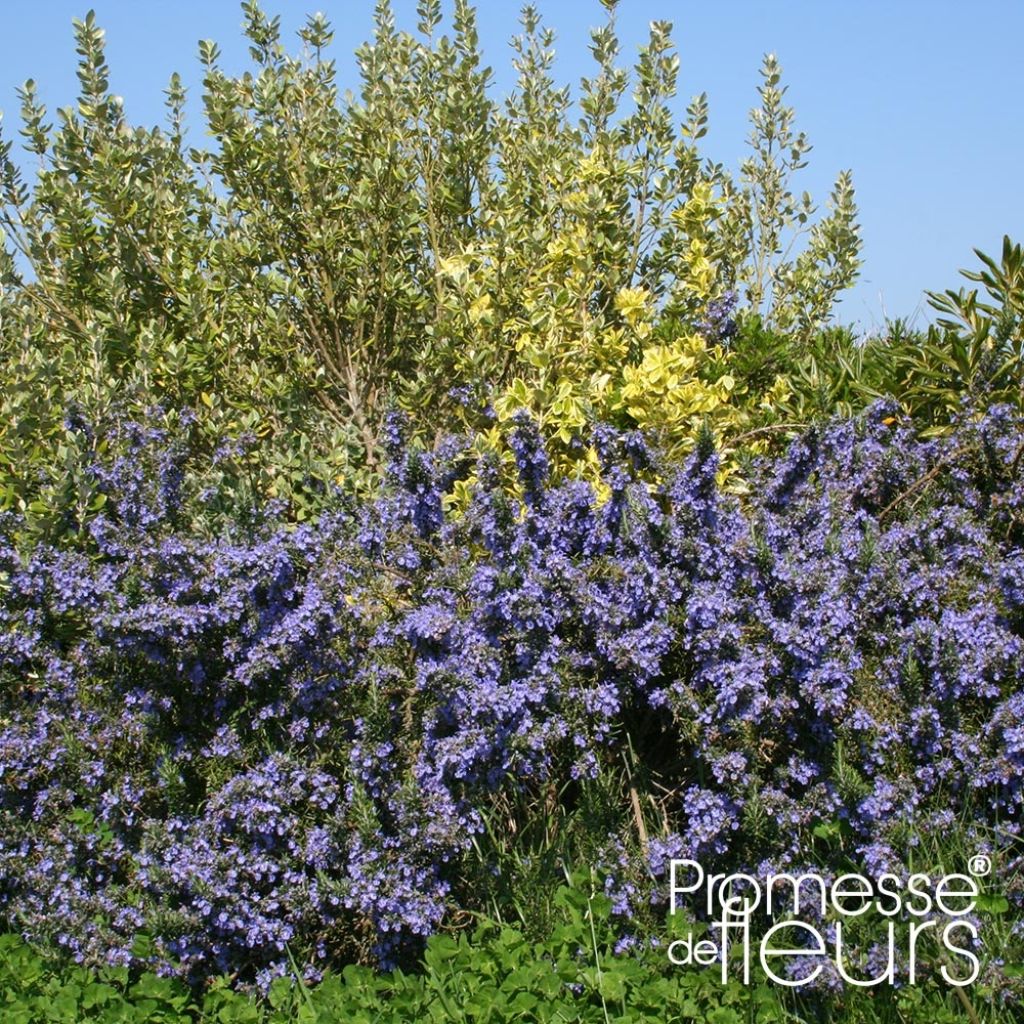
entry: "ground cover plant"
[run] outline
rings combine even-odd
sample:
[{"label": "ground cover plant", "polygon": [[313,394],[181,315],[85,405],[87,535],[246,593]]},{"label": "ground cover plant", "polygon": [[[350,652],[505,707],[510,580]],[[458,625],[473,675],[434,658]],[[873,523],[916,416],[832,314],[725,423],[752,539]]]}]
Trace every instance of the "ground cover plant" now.
[{"label": "ground cover plant", "polygon": [[367,967],[347,966],[341,974],[329,973],[315,986],[296,985],[278,978],[265,999],[253,999],[220,978],[200,995],[177,980],[146,973],[133,976],[124,968],[90,969],[49,962],[12,935],[0,938],[0,997],[6,1020],[21,1024],[42,1020],[66,1022],[92,1021],[149,1024],[327,1024],[342,1020],[389,1024],[412,1020],[513,1022],[520,1021],[639,1024],[770,1024],[774,1022],[841,1019],[852,1024],[877,1024],[919,1019],[941,1024],[967,1019],[993,1024],[1015,1020],[1013,1010],[983,1001],[961,1003],[947,993],[926,989],[899,989],[878,999],[852,992],[817,1009],[804,1001],[798,1011],[786,1006],[778,990],[761,983],[748,988],[733,982],[723,987],[715,970],[666,971],[664,959],[653,955],[624,958],[615,951],[614,931],[608,927],[610,900],[591,889],[565,888],[557,894],[561,921],[544,943],[531,942],[521,931],[489,921],[456,939],[437,935],[427,942],[422,971],[379,973]]},{"label": "ground cover plant", "polygon": [[[41,169],[29,182],[1,138],[0,353],[0,933],[0,1006],[5,1020],[198,1021],[386,1020],[1011,1021],[1019,1011],[1024,963],[1021,809],[1024,774],[1024,250],[1010,241],[965,276],[981,288],[931,294],[938,321],[920,332],[897,320],[869,339],[835,323],[836,302],[858,274],[860,245],[851,175],[842,171],[825,211],[796,195],[807,151],[772,56],[764,58],[747,159],[734,176],[700,152],[709,110],[695,97],[680,127],[671,114],[678,68],[667,23],[655,22],[630,76],[620,65],[614,2],[592,38],[596,72],[574,94],[553,80],[553,35],[528,6],[514,47],[517,91],[501,103],[479,53],[473,8],[457,1],[450,30],[433,0],[420,3],[415,34],[401,30],[381,0],[375,39],[358,50],[362,93],[341,97],[324,18],[309,18],[294,57],[256,3],[242,4],[254,70],[228,77],[213,43],[201,44],[209,152],[185,144],[182,84],[171,81],[166,129],[133,128],[109,89],[102,34],[93,15],[76,24],[81,95],[51,126],[30,82],[22,90],[22,139]],[[915,964],[905,951],[913,920],[897,915],[891,986],[858,988],[824,955],[803,958],[816,981],[798,990],[672,964],[666,950],[686,930],[710,935],[708,910],[667,914],[672,859],[691,858],[722,872],[943,876],[982,856],[990,863],[975,910],[977,979],[965,990],[944,982],[949,953],[926,935]],[[863,921],[846,928],[845,961],[856,976],[877,976],[887,956],[880,934]],[[836,942],[837,916],[824,909],[814,921]]]}]

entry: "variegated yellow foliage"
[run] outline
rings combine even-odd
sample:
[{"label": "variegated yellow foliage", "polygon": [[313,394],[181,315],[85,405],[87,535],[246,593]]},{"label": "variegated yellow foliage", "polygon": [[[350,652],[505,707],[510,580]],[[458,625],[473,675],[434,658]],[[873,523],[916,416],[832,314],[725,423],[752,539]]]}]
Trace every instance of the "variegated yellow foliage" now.
[{"label": "variegated yellow foliage", "polygon": [[730,403],[735,386],[735,380],[726,373],[713,382],[702,379],[699,372],[709,359],[709,350],[701,336],[694,334],[668,344],[653,345],[646,349],[640,363],[623,367],[621,383],[615,408],[624,410],[637,424],[658,426],[672,433],[689,434],[708,419],[728,418],[734,410]]}]

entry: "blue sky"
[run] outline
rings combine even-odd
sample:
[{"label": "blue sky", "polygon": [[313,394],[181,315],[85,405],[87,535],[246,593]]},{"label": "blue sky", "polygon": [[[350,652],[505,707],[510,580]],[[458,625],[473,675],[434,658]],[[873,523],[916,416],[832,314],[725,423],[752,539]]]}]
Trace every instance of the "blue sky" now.
[{"label": "blue sky", "polygon": [[[745,150],[747,109],[755,103],[761,54],[777,52],[798,121],[814,147],[799,185],[823,203],[837,170],[852,167],[865,242],[862,280],[843,300],[840,318],[870,330],[888,315],[927,319],[923,290],[959,286],[958,269],[976,263],[971,248],[997,253],[1003,233],[1024,241],[1024,204],[1020,184],[1024,158],[1021,42],[1024,38],[1024,0],[818,0],[694,2],[690,0],[621,0],[618,19],[624,59],[632,57],[652,18],[671,20],[681,58],[679,114],[692,94],[708,92],[712,120],[704,154],[735,169]],[[124,97],[129,119],[140,124],[162,120],[162,92],[172,71],[178,70],[192,90],[193,141],[200,144],[198,39],[213,38],[221,47],[226,70],[242,71],[248,62],[239,5],[231,0],[94,0],[98,22],[106,29],[112,89]],[[16,86],[31,76],[50,109],[73,102],[76,86],[71,17],[83,17],[89,5],[67,0],[6,0],[0,44],[0,105],[8,138],[18,128]],[[288,39],[310,11],[322,9],[335,25],[334,52],[343,82],[356,84],[352,52],[371,32],[373,0],[263,0],[266,11],[280,15]],[[545,21],[558,31],[558,79],[572,82],[589,72],[588,29],[604,19],[599,0],[536,0]],[[480,35],[487,63],[494,69],[499,93],[512,86],[508,38],[516,31],[519,3],[480,3]],[[394,0],[401,27],[415,29],[415,0]]]}]

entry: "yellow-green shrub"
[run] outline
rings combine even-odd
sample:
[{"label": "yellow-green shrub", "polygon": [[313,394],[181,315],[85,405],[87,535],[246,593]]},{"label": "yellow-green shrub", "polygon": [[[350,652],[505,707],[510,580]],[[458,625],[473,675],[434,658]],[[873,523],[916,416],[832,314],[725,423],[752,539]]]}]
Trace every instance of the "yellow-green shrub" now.
[{"label": "yellow-green shrub", "polygon": [[[857,273],[859,244],[849,177],[840,176],[830,213],[820,218],[790,190],[807,144],[794,131],[774,58],[765,58],[760,107],[752,113],[754,155],[735,178],[699,152],[708,117],[705,97],[694,98],[681,125],[672,113],[679,67],[667,22],[655,21],[630,73],[621,66],[613,0],[604,0],[609,17],[591,36],[596,70],[579,84],[578,109],[553,77],[553,36],[528,5],[515,46],[516,88],[503,104],[493,96],[491,71],[482,64],[473,6],[455,0],[450,34],[443,33],[440,0],[419,0],[417,34],[399,30],[387,0],[377,3],[375,38],[357,51],[361,88],[346,98],[327,50],[333,34],[324,16],[313,15],[300,31],[301,54],[287,52],[278,21],[248,0],[242,4],[253,69],[235,77],[223,70],[215,43],[200,44],[209,152],[185,144],[183,83],[172,77],[164,129],[135,128],[109,87],[102,32],[91,15],[75,26],[81,95],[51,124],[31,82],[22,89],[22,136],[35,176],[25,177],[8,141],[0,138],[0,351],[8,367],[3,412],[19,424],[0,435],[0,491],[23,507],[41,499],[40,470],[49,475],[69,404],[98,419],[117,406],[130,413],[154,404],[193,409],[210,437],[232,422],[263,437],[275,492],[292,494],[309,473],[369,486],[380,463],[378,434],[388,406],[405,407],[424,437],[451,426],[453,385],[492,391],[500,416],[531,408],[564,445],[593,416],[658,427],[682,451],[699,422],[726,438],[744,429],[740,408],[763,397],[746,391],[713,338],[695,342],[709,303],[736,291],[741,306],[797,333],[813,332]],[[24,351],[36,352],[47,370],[17,369]],[[805,231],[807,244],[788,261],[778,255]],[[559,469],[582,472],[568,452]]]}]

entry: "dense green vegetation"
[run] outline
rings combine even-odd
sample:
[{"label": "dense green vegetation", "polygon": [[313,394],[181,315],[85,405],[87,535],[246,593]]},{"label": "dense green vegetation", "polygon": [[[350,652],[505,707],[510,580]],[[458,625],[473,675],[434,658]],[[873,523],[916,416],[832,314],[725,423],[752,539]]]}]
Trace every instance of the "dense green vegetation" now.
[{"label": "dense green vegetation", "polygon": [[850,174],[840,174],[827,212],[817,212],[797,184],[810,144],[796,129],[775,58],[766,58],[746,157],[736,178],[699,153],[708,110],[699,96],[678,128],[671,113],[678,67],[666,23],[655,22],[631,76],[619,65],[613,6],[594,38],[595,74],[581,84],[577,107],[551,77],[553,35],[529,7],[516,45],[517,89],[500,103],[479,53],[472,9],[462,2],[444,35],[438,3],[423,3],[416,36],[397,29],[386,2],[378,6],[378,36],[359,51],[362,94],[342,99],[326,49],[332,33],[322,18],[309,19],[294,57],[281,41],[277,21],[244,4],[254,68],[236,79],[219,70],[216,44],[203,43],[207,151],[183,141],[183,87],[172,79],[165,128],[133,127],[109,89],[102,32],[91,16],[76,26],[81,94],[51,122],[30,81],[22,87],[22,139],[32,171],[26,180],[8,139],[2,142],[0,339],[6,368],[0,448],[3,500],[47,531],[88,512],[94,499],[63,421],[72,407],[96,425],[160,405],[169,417],[186,407],[198,415],[197,444],[213,447],[222,434],[255,434],[260,454],[229,468],[263,495],[288,497],[300,518],[319,506],[325,485],[372,486],[383,413],[393,404],[408,410],[427,440],[460,422],[481,431],[481,444],[500,445],[499,427],[520,408],[530,408],[566,449],[559,461],[569,473],[595,478],[596,456],[572,443],[590,419],[645,426],[682,452],[705,422],[723,444],[760,450],[815,416],[859,408],[875,394],[893,394],[926,425],[942,429],[964,394],[1019,398],[1021,255],[1009,242],[1000,265],[989,260],[980,279],[994,302],[963,292],[936,297],[947,315],[924,337],[895,323],[885,337],[864,341],[830,323],[836,302],[856,276],[860,246]]},{"label": "dense green vegetation", "polygon": [[933,987],[872,994],[854,991],[816,1005],[801,999],[788,1008],[779,990],[762,981],[748,987],[734,981],[722,986],[717,968],[671,970],[657,951],[626,958],[613,952],[614,936],[607,926],[611,901],[587,888],[563,887],[555,896],[560,923],[543,942],[533,942],[519,930],[487,921],[455,938],[440,935],[428,941],[421,971],[384,973],[351,965],[339,974],[329,974],[316,986],[297,986],[280,978],[263,999],[234,991],[228,979],[218,979],[199,995],[179,981],[116,967],[92,970],[47,960],[12,936],[0,936],[0,1009],[11,1024],[99,1022],[113,1024],[330,1024],[339,1021],[367,1024],[413,1021],[454,1022],[578,1022],[584,1024],[781,1024],[785,1022],[842,1020],[851,1024],[891,1024],[912,1019],[944,1024],[967,1020],[995,1024],[1016,1020],[1016,1012]]}]

